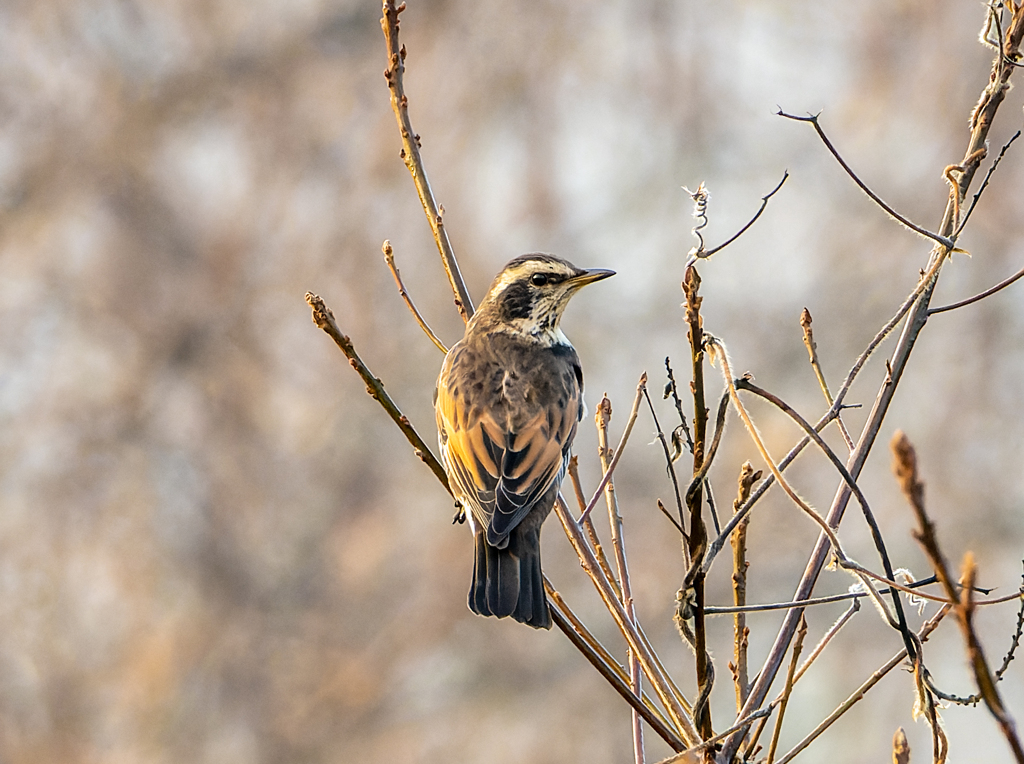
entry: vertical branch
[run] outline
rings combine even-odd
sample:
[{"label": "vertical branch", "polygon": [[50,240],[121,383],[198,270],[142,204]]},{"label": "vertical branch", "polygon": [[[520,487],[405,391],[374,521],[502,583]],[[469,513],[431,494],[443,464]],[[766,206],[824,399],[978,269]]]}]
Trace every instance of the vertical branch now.
[{"label": "vertical branch", "polygon": [[785,687],[782,698],[767,756],[767,764],[773,764],[788,702],[791,695],[794,683],[794,675],[807,631],[806,620],[802,613],[800,623],[794,644]]},{"label": "vertical branch", "polygon": [[[749,691],[748,650],[749,629],[746,625],[746,615],[742,610],[734,614],[734,661],[731,666],[733,673],[737,702],[737,713],[743,707]],[[746,559],[746,536],[749,520],[749,514],[737,526],[731,538],[733,553],[733,572],[732,576],[734,604],[738,607],[746,606],[746,573],[750,563]],[[742,465],[738,483],[737,498],[734,502],[734,513],[749,497],[753,483],[760,479],[762,473],[759,469],[756,473],[748,460]]]},{"label": "vertical branch", "polygon": [[456,304],[464,321],[468,321],[474,311],[473,303],[465,284],[443,223],[442,208],[436,203],[425,172],[420,152],[420,137],[414,132],[409,115],[407,97],[404,91],[403,79],[405,68],[406,48],[399,43],[399,16],[406,8],[404,1],[396,7],[394,0],[384,0],[381,24],[388,49],[389,65],[384,74],[389,87],[391,104],[397,120],[403,146],[401,156],[411,175],[439,251],[443,265],[454,293]]},{"label": "vertical branch", "polygon": [[[693,641],[699,697],[694,707],[694,721],[704,739],[713,735],[709,701],[713,677],[713,668],[707,651],[704,606],[704,573],[701,566],[707,545],[707,533],[702,516],[703,488],[699,483],[693,490],[687,492],[686,501],[690,519],[688,547],[691,566],[680,593],[680,607],[677,616],[677,624],[681,621],[688,626],[688,620],[693,619]],[[692,377],[691,386],[694,401],[693,418],[693,475],[698,476],[704,466],[708,414],[705,399],[703,365],[704,359],[702,319],[700,311],[702,299],[699,295],[700,277],[693,266],[687,268],[682,286],[685,297],[685,315],[691,352]]]},{"label": "vertical branch", "polygon": [[[621,584],[621,601],[632,624],[637,625],[629,578],[621,520],[615,494],[613,481],[609,480],[605,487],[605,495],[609,515],[610,535],[613,547],[618,577]],[[608,443],[607,430],[612,414],[611,401],[605,395],[599,404],[595,417],[598,432],[599,456],[604,473],[609,471],[613,455]],[[640,717],[634,708],[632,714],[632,728],[635,760],[636,764],[644,764],[643,730]],[[641,672],[638,658],[631,648],[628,655],[631,688],[638,697],[641,693]]]}]

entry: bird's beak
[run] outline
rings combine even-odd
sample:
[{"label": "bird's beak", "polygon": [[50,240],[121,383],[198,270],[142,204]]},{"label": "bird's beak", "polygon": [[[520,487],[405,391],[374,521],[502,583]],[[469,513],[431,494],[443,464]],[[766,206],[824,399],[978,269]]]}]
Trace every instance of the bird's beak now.
[{"label": "bird's beak", "polygon": [[603,269],[591,269],[585,271],[569,280],[572,285],[577,288],[609,277],[615,275],[615,271]]}]

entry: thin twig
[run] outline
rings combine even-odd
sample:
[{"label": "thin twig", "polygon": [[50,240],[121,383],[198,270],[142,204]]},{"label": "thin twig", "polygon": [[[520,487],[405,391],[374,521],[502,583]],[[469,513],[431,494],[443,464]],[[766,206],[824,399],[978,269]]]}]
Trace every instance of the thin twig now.
[{"label": "thin twig", "polygon": [[794,685],[794,677],[798,660],[803,646],[803,642],[807,632],[806,620],[803,614],[801,614],[797,635],[793,645],[791,659],[784,691],[780,700],[779,711],[776,720],[767,756],[767,764],[773,764],[785,713]]},{"label": "thin twig", "polygon": [[766,717],[771,713],[771,709],[767,708],[758,711],[742,719],[727,729],[693,747],[660,762],[657,764],[689,764],[698,762],[697,754],[715,745],[732,733],[747,726],[753,722]]},{"label": "thin twig", "polygon": [[972,297],[950,304],[936,308],[929,309],[928,316],[957,309],[975,303],[996,293],[1009,286],[1024,276],[1024,267],[1013,275],[990,288]]},{"label": "thin twig", "polygon": [[1019,129],[1003,146],[1000,152],[987,172],[978,190],[975,194],[971,204],[956,230],[954,237],[959,236],[969,220],[981,197],[1003,157],[1013,142],[1022,135]]},{"label": "thin twig", "polygon": [[[747,390],[768,400],[792,418],[815,442],[840,473],[856,497],[871,533],[873,542],[882,562],[887,578],[894,581],[895,576],[880,529],[863,493],[852,476],[831,449],[804,418],[790,406],[773,394],[755,385],[747,376],[736,382],[737,388]],[[891,593],[897,620],[897,627],[912,658],[915,654],[913,643],[897,588],[893,588]]]},{"label": "thin twig", "polygon": [[[588,516],[582,521],[582,527],[586,531],[599,562],[615,591],[621,600],[621,592],[618,581],[611,569],[610,565],[593,523],[592,517]],[[583,494],[578,469],[578,457],[574,455],[569,459],[568,471],[576,500],[581,513],[586,509],[586,500]]]},{"label": "thin twig", "polygon": [[766,208],[770,199],[778,192],[789,177],[787,169],[782,178],[773,190],[761,198],[761,206],[751,219],[738,231],[731,237],[721,244],[710,249],[705,249],[701,237],[699,246],[690,251],[686,267],[690,267],[696,260],[709,258],[735,241],[754,225]]},{"label": "thin twig", "polygon": [[[779,760],[776,764],[787,764],[808,746],[854,705],[891,670],[903,662],[907,655],[904,648],[891,658],[877,670],[824,720]],[[941,607],[937,613],[923,625],[917,633],[917,637],[924,642],[949,611],[951,606],[947,604]]]},{"label": "thin twig", "polygon": [[897,212],[869,188],[850,167],[832,144],[819,124],[819,114],[809,114],[803,117],[787,113],[780,108],[775,114],[788,119],[811,124],[826,147],[841,166],[862,191],[889,215],[904,226],[915,232],[936,242],[942,246],[951,250],[954,246],[954,240],[946,236],[932,232],[912,222]]},{"label": "thin twig", "polygon": [[645,371],[639,380],[636,394],[627,423],[609,468],[605,471],[601,480],[590,501],[582,512],[577,524],[584,522],[589,516],[603,493],[621,457],[637,417],[641,396],[646,394],[647,375]]},{"label": "thin twig", "polygon": [[794,684],[798,682],[825,648],[835,636],[852,618],[860,609],[860,599],[855,599],[850,606],[833,624],[798,669],[793,680]]},{"label": "thin twig", "polygon": [[679,702],[670,680],[660,668],[644,641],[639,635],[637,628],[630,620],[621,602],[616,596],[586,539],[560,495],[553,507],[585,571],[590,578],[629,646],[638,657],[645,674],[668,713],[680,736],[687,745],[693,745],[701,740],[690,718]]},{"label": "thin twig", "polygon": [[[549,596],[550,608],[553,620],[574,645],[621,696],[651,727],[673,750],[682,751],[686,746],[679,737],[646,696],[639,698],[633,692],[621,668],[585,628],[578,618],[568,610],[558,592],[552,588],[549,582],[545,578],[545,588]],[[586,636],[580,634],[579,629],[583,629]],[[600,650],[594,648],[595,643]]]},{"label": "thin twig", "polygon": [[[666,469],[673,485],[680,525],[685,523],[683,508],[683,504],[678,483],[678,479],[674,468],[674,464],[667,440],[661,427],[655,409],[645,388],[644,396],[648,404],[656,430],[656,434],[663,447],[667,465]],[[689,559],[686,564],[689,565]]]},{"label": "thin twig", "polygon": [[393,249],[389,241],[385,240],[382,246],[385,261],[394,278],[400,295],[408,308],[423,331],[438,349],[443,353],[447,353],[448,349],[428,325],[416,307],[407,291],[401,278],[400,273],[395,263]]},{"label": "thin twig", "polygon": [[419,136],[414,132],[409,115],[408,100],[404,92],[405,48],[399,41],[399,16],[406,8],[404,1],[396,7],[394,0],[384,0],[381,23],[387,45],[389,65],[384,74],[390,91],[391,103],[398,125],[403,146],[401,156],[411,175],[439,251],[443,265],[454,293],[457,306],[464,321],[468,322],[474,311],[473,303],[465,284],[443,223],[442,210],[435,200],[421,158]]},{"label": "thin twig", "polygon": [[[619,511],[613,481],[609,480],[604,488],[609,517],[610,536],[614,552],[618,577],[621,584],[620,599],[631,622],[635,625],[637,621],[632,597],[624,538],[622,532],[622,521]],[[609,471],[612,455],[608,446],[607,430],[612,416],[612,405],[606,394],[599,403],[595,417],[598,435],[598,452],[603,471]],[[632,730],[635,764],[645,764],[643,730],[640,717],[634,707],[632,715]],[[641,679],[639,662],[635,654],[630,649],[628,657],[630,684],[634,694],[639,695],[641,691]]]},{"label": "thin twig", "polygon": [[[926,321],[928,308],[941,265],[946,259],[952,247],[944,245],[932,250],[920,295],[916,298],[889,362],[887,371],[861,434],[847,464],[849,471],[854,478],[858,477],[874,444],[899,382]],[[1006,59],[1015,60],[1019,57],[1024,31],[1024,9],[1017,5],[1004,39],[1003,49],[993,63],[992,72],[970,119],[970,136],[964,157],[970,157],[985,146],[994,118],[1009,89],[1009,83],[1014,67],[1005,64]],[[750,711],[760,706],[777,674],[787,647],[793,637],[797,624],[797,611],[789,611],[786,616],[752,689],[745,710]],[[811,593],[828,554],[828,544],[825,538],[819,537],[793,599],[806,599]],[[829,524],[839,526],[852,493],[844,481],[839,487],[826,518]],[[947,241],[954,232],[954,204],[949,199],[938,231]],[[716,758],[722,762],[730,762],[742,741],[743,734],[737,733],[729,738]],[[959,180],[959,197],[963,198],[972,183],[978,164],[967,165]],[[845,390],[836,395],[836,405],[841,405]]]},{"label": "thin twig", "polygon": [[452,493],[444,468],[385,390],[380,379],[375,377],[358,355],[350,339],[340,331],[332,311],[328,308],[320,297],[307,291],[305,298],[312,311],[312,318],[315,325],[327,333],[335,342],[349,360],[350,364],[364,381],[368,394],[379,402],[413,447],[416,454],[431,470],[448,492]]},{"label": "thin twig", "polygon": [[[809,354],[809,360],[825,398],[830,407],[834,404],[834,399],[830,391],[822,370],[817,353],[817,346],[814,340],[812,325],[812,317],[806,306],[801,313],[800,322],[803,332],[803,340]],[[854,444],[847,428],[841,417],[837,416],[838,425],[849,450],[853,450]]]}]

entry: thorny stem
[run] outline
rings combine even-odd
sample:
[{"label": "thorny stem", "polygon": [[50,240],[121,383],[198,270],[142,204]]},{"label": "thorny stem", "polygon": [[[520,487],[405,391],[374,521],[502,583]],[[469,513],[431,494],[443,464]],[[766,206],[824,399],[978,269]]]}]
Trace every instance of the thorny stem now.
[{"label": "thorny stem", "polygon": [[406,8],[404,1],[396,7],[394,0],[384,0],[381,23],[387,45],[389,65],[384,74],[390,91],[391,103],[398,125],[403,146],[401,156],[411,175],[439,251],[443,265],[454,293],[457,306],[464,321],[468,322],[474,311],[473,303],[462,276],[444,226],[441,209],[435,200],[421,158],[419,136],[414,132],[409,115],[408,100],[404,92],[405,48],[399,41],[399,16]]}]

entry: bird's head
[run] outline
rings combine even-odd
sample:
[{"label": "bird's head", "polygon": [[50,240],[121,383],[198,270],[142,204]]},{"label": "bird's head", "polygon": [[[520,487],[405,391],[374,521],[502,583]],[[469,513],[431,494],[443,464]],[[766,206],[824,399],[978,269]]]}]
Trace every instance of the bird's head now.
[{"label": "bird's head", "polygon": [[526,336],[544,344],[568,344],[559,328],[559,321],[571,297],[583,286],[614,275],[614,271],[599,269],[580,269],[563,259],[550,255],[534,253],[520,256],[510,261],[497,276],[488,291],[473,321],[478,328],[490,331],[499,330]]}]

